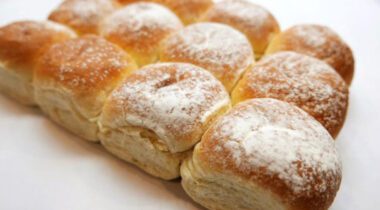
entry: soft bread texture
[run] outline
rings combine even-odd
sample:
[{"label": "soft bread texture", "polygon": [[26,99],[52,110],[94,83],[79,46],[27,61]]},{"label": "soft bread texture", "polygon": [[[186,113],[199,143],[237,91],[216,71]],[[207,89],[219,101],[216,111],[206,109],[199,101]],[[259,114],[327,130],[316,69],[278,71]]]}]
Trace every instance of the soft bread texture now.
[{"label": "soft bread texture", "polygon": [[156,62],[158,59],[158,51],[160,44],[167,36],[183,27],[181,22],[176,15],[166,8],[158,4],[152,3],[143,2],[139,3],[135,3],[128,5],[114,13],[105,19],[101,25],[100,34],[110,41],[120,46],[130,54],[131,54],[138,64],[140,66]]},{"label": "soft bread texture", "polygon": [[203,21],[217,22],[229,25],[240,31],[246,35],[250,42],[255,53],[257,59],[261,58],[273,37],[280,32],[280,28],[278,22],[274,17],[269,11],[262,7],[245,0],[224,0],[216,3],[209,9],[203,17],[202,20]]},{"label": "soft bread texture", "polygon": [[344,123],[348,105],[349,91],[347,86],[343,79],[328,65],[324,62],[308,56],[292,52],[280,52],[275,54],[266,56],[250,69],[246,73],[236,86],[232,93],[232,100],[233,104],[252,98],[274,98],[288,102],[301,108],[320,122],[330,133],[333,137],[337,136]]},{"label": "soft bread texture", "polygon": [[97,34],[99,25],[103,20],[107,16],[116,10],[120,5],[116,1],[112,0],[65,0],[48,16],[49,20],[61,23],[66,25],[70,27],[75,30],[78,34],[82,35],[87,34]]},{"label": "soft bread texture", "polygon": [[99,37],[92,35],[88,35],[83,37],[71,40],[54,45],[46,52],[37,65],[34,76],[35,98],[38,104],[41,108],[50,118],[70,131],[90,141],[98,141],[97,135],[98,131],[97,120],[107,97],[122,79],[137,67],[133,60],[120,48]]},{"label": "soft bread texture", "polygon": [[230,107],[230,100],[227,92],[221,83],[205,70],[190,64],[178,63],[160,63],[146,66],[125,79],[118,88],[114,90],[105,105],[99,123],[101,129],[100,138],[103,145],[112,153],[121,158],[138,166],[154,176],[166,179],[173,179],[179,177],[179,167],[182,160],[190,153],[193,146],[198,142],[210,123]]},{"label": "soft bread texture", "polygon": [[48,21],[41,22],[31,21],[19,21],[7,25],[0,28],[0,91],[15,99],[22,104],[31,105],[35,105],[33,94],[34,88],[32,84],[34,67],[37,61],[42,55],[52,44],[64,41],[76,37],[76,33],[64,26]]},{"label": "soft bread texture", "polygon": [[206,12],[209,7],[213,5],[213,1],[211,0],[117,0],[121,3],[124,4],[128,4],[136,2],[141,2],[145,1],[149,2],[153,2],[161,4],[170,9],[180,18],[185,25],[191,24],[198,21],[201,16]]},{"label": "soft bread texture", "polygon": [[341,180],[341,163],[333,139],[320,123],[300,109],[287,103],[273,99],[253,99],[237,105],[211,125],[195,148],[192,157],[185,160],[181,167],[182,184],[186,192],[196,201],[209,209],[235,209],[276,210],[280,209],[293,210],[327,210],[331,204],[339,188]]},{"label": "soft bread texture", "polygon": [[349,46],[331,29],[325,26],[315,25],[296,25],[284,31],[273,39],[266,52],[266,54],[271,54],[280,51],[293,51],[315,57],[324,61],[333,67],[342,77],[348,85],[351,84],[353,78],[355,62],[353,54]]},{"label": "soft bread texture", "polygon": [[246,37],[242,33],[226,25],[215,23],[198,23],[186,27],[168,38],[164,41],[161,47],[160,60],[164,62],[181,62],[190,63],[201,67],[209,71],[218,79],[222,82],[228,91],[231,91],[245,70],[249,68],[254,62],[254,54],[250,44]]}]

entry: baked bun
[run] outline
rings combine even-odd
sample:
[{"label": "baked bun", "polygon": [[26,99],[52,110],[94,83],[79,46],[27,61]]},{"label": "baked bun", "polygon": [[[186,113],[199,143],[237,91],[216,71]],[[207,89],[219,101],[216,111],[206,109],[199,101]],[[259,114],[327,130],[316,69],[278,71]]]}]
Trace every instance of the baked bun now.
[{"label": "baked bun", "polygon": [[264,54],[267,47],[274,36],[280,32],[280,28],[278,22],[274,17],[269,11],[262,7],[245,0],[224,0],[216,3],[209,9],[202,19],[202,21],[206,21],[223,23],[231,26],[245,34],[249,40],[252,46],[255,53],[256,58],[258,59]]},{"label": "baked bun", "polygon": [[139,66],[141,66],[158,61],[158,49],[161,42],[164,39],[173,32],[182,28],[182,24],[178,17],[168,9],[158,4],[142,2],[128,5],[114,13],[105,19],[101,26],[101,35],[110,41],[120,46],[133,56]]},{"label": "baked bun", "polygon": [[179,177],[179,169],[181,161],[192,152],[192,148],[200,139],[202,135],[214,119],[226,111],[230,106],[229,96],[223,85],[208,72],[201,68],[190,64],[178,63],[159,63],[146,66],[128,77],[109,97],[105,105],[99,122],[101,129],[100,139],[105,148],[120,158],[136,165],[152,175],[167,180]]},{"label": "baked bun", "polygon": [[232,209],[283,210],[327,210],[333,201],[340,185],[341,179],[341,163],[333,140],[327,131],[316,120],[300,109],[287,103],[272,99],[254,99],[239,104],[231,109],[228,113],[221,117],[209,128],[195,148],[192,157],[185,160],[181,167],[182,184],[186,192],[197,202],[210,209],[228,210]]},{"label": "baked bun", "polygon": [[218,79],[222,82],[228,91],[230,92],[245,70],[251,66],[254,62],[254,54],[249,42],[243,34],[236,30],[226,25],[215,23],[198,23],[189,26],[174,34],[164,41],[161,47],[160,57],[161,61],[168,62],[184,62],[193,64],[201,67],[209,71]]},{"label": "baked bun", "polygon": [[342,77],[348,85],[351,84],[354,71],[354,59],[353,54],[350,48],[334,31],[327,27],[318,25],[298,25],[290,28],[275,37],[267,49],[266,54],[271,54],[280,51],[293,51],[315,57],[324,61],[333,67]]},{"label": "baked bun", "polygon": [[109,94],[126,75],[138,67],[122,49],[97,36],[91,35],[87,35],[82,37],[53,45],[44,55],[37,64],[34,76],[35,98],[38,104],[41,108],[50,118],[70,131],[90,141],[98,141],[97,134],[98,133],[97,120],[106,99]]},{"label": "baked bun", "polygon": [[34,65],[40,57],[52,44],[76,37],[76,34],[71,30],[61,25],[51,22],[46,21],[42,22],[30,21],[19,21],[7,25],[0,28],[0,91],[10,96],[23,104],[31,105],[35,104],[33,93],[34,89],[32,83]]},{"label": "baked bun", "polygon": [[151,0],[153,1],[164,5],[171,9],[175,13],[178,15],[185,25],[191,24],[198,21],[202,14],[203,16],[204,12],[206,12],[209,7],[213,5],[213,1],[211,0]]},{"label": "baked bun", "polygon": [[117,9],[119,5],[113,0],[65,0],[50,14],[48,18],[50,20],[64,24],[70,27],[76,31],[79,35],[88,34],[97,34],[99,25],[105,17],[113,12]]},{"label": "baked bun", "polygon": [[282,52],[266,56],[250,69],[246,73],[236,86],[232,93],[232,100],[234,104],[252,98],[273,98],[285,101],[298,106],[319,121],[330,133],[333,137],[337,136],[344,123],[345,118],[348,105],[349,90],[346,84],[340,76],[328,65],[324,62],[308,56],[292,52]]}]

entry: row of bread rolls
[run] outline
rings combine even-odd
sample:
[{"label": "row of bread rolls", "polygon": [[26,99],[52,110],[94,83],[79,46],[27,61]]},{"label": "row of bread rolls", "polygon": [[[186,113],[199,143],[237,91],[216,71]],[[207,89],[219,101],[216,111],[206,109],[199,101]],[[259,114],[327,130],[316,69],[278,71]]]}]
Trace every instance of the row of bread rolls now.
[{"label": "row of bread rolls", "polygon": [[[119,157],[138,166],[150,174],[165,179],[173,179],[182,175],[184,189],[194,200],[211,209],[327,209],[331,204],[340,185],[341,173],[339,158],[332,137],[337,135],[343,125],[348,103],[348,87],[342,78],[333,68],[322,61],[308,56],[316,45],[314,56],[331,64],[335,62],[342,66],[353,66],[352,54],[346,44],[334,33],[323,27],[311,25],[302,25],[281,33],[273,16],[261,7],[241,0],[216,3],[199,18],[221,23],[197,23],[185,27],[171,11],[155,3],[135,3],[123,7],[111,1],[90,0],[66,0],[49,18],[65,24],[80,34],[97,33],[105,38],[89,34],[76,39],[73,31],[63,26],[49,22],[19,22],[0,28],[0,86],[3,91],[26,104],[38,104],[49,117],[72,132],[88,140],[101,142],[107,150]],[[255,57],[260,58],[269,44],[267,51],[295,50],[269,55],[255,63]],[[63,11],[64,21],[51,18]],[[298,41],[293,50],[289,44],[292,39]],[[141,66],[158,61],[164,62],[146,66],[136,71]],[[339,53],[349,53],[343,60]],[[252,30],[252,25],[263,24]],[[325,29],[326,33],[314,32]],[[329,53],[333,45],[334,53]],[[232,102],[228,94],[232,92]],[[270,45],[272,37],[276,37]]]}]

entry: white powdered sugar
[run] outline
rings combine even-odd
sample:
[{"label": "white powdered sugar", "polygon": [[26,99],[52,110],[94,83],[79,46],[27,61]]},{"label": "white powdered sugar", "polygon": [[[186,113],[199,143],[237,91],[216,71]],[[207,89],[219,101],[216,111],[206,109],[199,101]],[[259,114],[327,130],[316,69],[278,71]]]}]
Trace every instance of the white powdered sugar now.
[{"label": "white powdered sugar", "polygon": [[292,32],[293,31],[295,36],[304,43],[311,47],[316,48],[323,46],[327,42],[327,38],[332,34],[327,30],[324,29],[326,28],[316,27],[313,25],[300,25],[292,28]]},{"label": "white powdered sugar", "polygon": [[194,134],[192,133],[197,133],[186,146],[188,147],[180,150],[188,149],[197,141],[203,133],[201,129],[205,120],[221,108],[226,106],[230,103],[228,94],[221,83],[217,80],[208,72],[198,67],[189,64],[171,63],[161,63],[147,66],[128,77],[121,87],[114,91],[111,97],[111,103],[116,103],[116,108],[120,113],[124,113],[124,116],[120,116],[119,123],[125,122],[131,125],[144,127],[153,131],[167,144],[168,148],[171,152],[177,152],[177,145],[186,144],[183,140]]},{"label": "white powdered sugar", "polygon": [[88,19],[105,15],[106,14],[110,13],[115,9],[114,4],[111,0],[70,0],[62,4],[62,6],[57,10],[66,11],[71,11],[75,16],[80,18],[83,19]]},{"label": "white powdered sugar", "polygon": [[210,71],[219,79],[229,74],[230,79],[234,82],[238,79],[245,69],[253,63],[254,55],[250,44],[246,37],[236,30],[226,25],[214,23],[197,23],[187,27],[170,37],[169,37],[164,45],[163,56],[170,61],[176,61],[189,62],[202,67]]},{"label": "white powdered sugar", "polygon": [[348,101],[348,90],[344,82],[340,77],[330,66],[323,62],[308,56],[290,52],[282,52],[265,57],[252,68],[245,76],[247,80],[247,88],[255,92],[255,97],[264,97],[280,99],[295,104],[313,116],[318,120],[332,133],[337,129],[344,119]]},{"label": "white powdered sugar", "polygon": [[177,16],[168,9],[158,4],[154,3],[140,2],[142,3],[134,3],[127,6],[117,11],[105,19],[101,27],[101,32],[102,36],[106,36],[114,34],[120,34],[121,38],[129,40],[134,40],[138,41],[139,39],[148,38],[146,39],[152,38],[160,31],[169,31],[177,29],[183,26]]},{"label": "white powdered sugar", "polygon": [[[262,26],[266,23],[271,16],[269,12],[265,9],[260,6],[251,3],[245,0],[225,0],[217,3],[214,6],[209,12],[212,12],[209,15],[213,16],[214,14],[217,15],[223,14],[227,17],[231,17],[239,20],[241,22],[238,24],[243,24],[245,27],[260,28]],[[219,19],[223,19],[223,17],[214,17]],[[249,28],[245,30],[250,30]]]},{"label": "white powdered sugar", "polygon": [[[124,68],[128,65],[124,52],[120,49],[109,43],[104,39],[94,36],[84,36],[86,37],[79,38],[55,45],[47,52],[43,59],[46,66],[50,66],[49,70],[57,79],[70,87],[77,89],[81,87],[85,88],[89,86],[98,86],[100,82],[113,78]],[[55,63],[57,59],[59,62]]]},{"label": "white powdered sugar", "polygon": [[[240,104],[233,108],[229,113],[224,116],[211,128],[212,132],[212,140],[217,141],[215,149],[216,154],[223,150],[227,151],[239,171],[245,174],[250,174],[251,171],[257,171],[265,169],[263,173],[269,176],[275,176],[284,181],[289,188],[295,193],[306,193],[314,191],[324,192],[328,186],[329,179],[340,173],[341,169],[340,160],[333,140],[326,130],[316,121],[311,117],[301,110],[284,102],[272,99],[254,99]],[[225,160],[216,158],[212,161],[222,162],[223,166]]]}]

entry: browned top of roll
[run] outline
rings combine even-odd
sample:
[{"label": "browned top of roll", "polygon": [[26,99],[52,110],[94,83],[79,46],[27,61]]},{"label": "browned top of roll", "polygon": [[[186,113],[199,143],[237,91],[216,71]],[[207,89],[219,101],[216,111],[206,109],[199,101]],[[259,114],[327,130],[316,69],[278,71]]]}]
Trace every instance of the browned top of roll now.
[{"label": "browned top of roll", "polygon": [[267,49],[267,54],[279,51],[293,51],[315,57],[324,61],[331,65],[343,78],[347,84],[350,84],[352,80],[354,71],[354,59],[353,54],[350,48],[341,38],[338,34],[331,29],[325,26],[315,25],[297,25],[286,30],[276,37]]},{"label": "browned top of roll", "polygon": [[76,36],[74,32],[64,26],[51,22],[20,21],[19,22],[15,22],[0,28],[0,63],[11,68],[31,76],[33,67],[40,56],[44,52],[54,43],[60,42],[72,38]]},{"label": "browned top of roll", "polygon": [[341,162],[333,140],[327,131],[315,120],[305,112],[298,108],[287,103],[272,99],[254,99],[239,104],[234,107],[226,114],[220,118],[208,129],[194,152],[197,161],[205,171],[214,171],[215,175],[222,174],[233,179],[242,179],[247,183],[247,187],[258,185],[277,194],[291,210],[304,210],[308,209],[319,210],[326,210],[331,204],[340,185],[341,177]]},{"label": "browned top of roll", "polygon": [[312,57],[292,52],[280,52],[265,57],[261,60],[251,69],[247,71],[232,93],[233,103],[237,103],[244,100],[252,98],[274,98],[286,101],[295,105],[301,108],[317,119],[330,132],[333,137],[336,137],[344,123],[345,118],[348,105],[348,87],[340,76],[328,65],[324,62]]},{"label": "browned top of roll", "polygon": [[273,37],[280,32],[280,28],[278,22],[270,12],[261,6],[257,5],[245,0],[224,0],[216,3],[208,10],[202,19],[203,21],[207,21],[223,23],[231,26],[244,33],[250,41],[253,47],[256,56],[259,57],[264,54],[265,50]]},{"label": "browned top of roll", "polygon": [[113,0],[64,0],[49,16],[49,20],[50,20],[64,24],[74,29],[79,34],[86,34],[90,33],[94,34],[98,33],[98,27],[101,22],[106,16],[110,14],[118,8],[118,3]]},{"label": "browned top of roll", "polygon": [[[92,35],[87,35],[82,37],[53,45],[43,56],[37,66],[35,74],[38,78],[37,81],[42,88],[61,88],[64,90],[68,90],[73,94],[77,96],[82,96],[86,97],[90,95],[99,94],[99,91],[104,91],[110,88],[110,85],[115,86],[118,81],[124,78],[123,75],[130,73],[130,71],[136,68],[136,64],[131,59],[123,50],[115,45],[110,43],[102,38]],[[52,87],[46,87],[48,84],[52,84]]]}]

